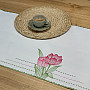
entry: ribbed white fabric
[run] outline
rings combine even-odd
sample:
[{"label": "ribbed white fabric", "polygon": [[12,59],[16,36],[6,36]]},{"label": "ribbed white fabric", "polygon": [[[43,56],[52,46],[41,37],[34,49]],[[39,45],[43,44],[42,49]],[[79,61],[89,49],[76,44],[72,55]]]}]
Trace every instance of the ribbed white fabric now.
[{"label": "ribbed white fabric", "polygon": [[[23,36],[16,31],[14,27],[14,23],[15,17],[19,14],[7,12],[0,10],[0,65],[6,66],[7,67],[12,68],[19,71],[34,75],[34,64],[31,64],[34,63],[38,64],[37,63],[38,57],[38,48],[42,50],[43,54],[46,56],[51,53],[57,54],[62,56],[63,58],[62,67],[60,67],[57,69],[58,71],[53,72],[53,75],[54,79],[48,77],[46,80],[68,87],[70,87],[79,90],[90,90],[90,29],[88,29],[76,26],[71,26],[70,30],[68,32],[61,36],[56,38],[45,40],[38,40],[27,38]],[[31,62],[33,63],[29,63],[29,62]]]}]

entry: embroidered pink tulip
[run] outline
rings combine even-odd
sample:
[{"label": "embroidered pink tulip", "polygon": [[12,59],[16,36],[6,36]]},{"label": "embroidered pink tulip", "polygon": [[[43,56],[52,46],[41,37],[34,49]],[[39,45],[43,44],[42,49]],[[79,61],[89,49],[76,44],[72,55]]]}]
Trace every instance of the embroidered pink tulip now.
[{"label": "embroidered pink tulip", "polygon": [[58,56],[57,54],[53,55],[52,53],[50,54],[47,56],[46,56],[45,60],[47,64],[54,65],[59,65],[62,61],[62,56]]},{"label": "embroidered pink tulip", "polygon": [[45,58],[46,57],[39,57],[38,60],[37,64],[41,67],[46,67],[50,64],[46,63]]}]

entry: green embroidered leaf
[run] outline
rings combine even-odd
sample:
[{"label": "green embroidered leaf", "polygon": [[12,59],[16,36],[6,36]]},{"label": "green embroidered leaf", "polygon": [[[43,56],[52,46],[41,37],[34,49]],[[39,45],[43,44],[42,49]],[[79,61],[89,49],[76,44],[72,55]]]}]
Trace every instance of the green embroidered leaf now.
[{"label": "green embroidered leaf", "polygon": [[44,74],[46,71],[46,66],[44,69]]},{"label": "green embroidered leaf", "polygon": [[39,49],[38,48],[39,52],[39,57],[44,57],[42,51]]},{"label": "green embroidered leaf", "polygon": [[40,71],[42,74],[43,67],[40,67],[38,64],[37,67]]},{"label": "green embroidered leaf", "polygon": [[48,73],[44,73],[46,74],[43,74],[41,78],[46,79],[48,76],[49,78]]},{"label": "green embroidered leaf", "polygon": [[52,73],[48,73],[48,76],[51,78],[53,78],[53,74]]},{"label": "green embroidered leaf", "polygon": [[51,68],[47,71],[47,73],[51,73],[57,69],[58,67],[63,66],[61,65],[59,66],[55,66]]},{"label": "green embroidered leaf", "polygon": [[36,77],[41,77],[41,73],[39,69],[36,65],[36,63],[34,67],[35,69],[35,73]]}]

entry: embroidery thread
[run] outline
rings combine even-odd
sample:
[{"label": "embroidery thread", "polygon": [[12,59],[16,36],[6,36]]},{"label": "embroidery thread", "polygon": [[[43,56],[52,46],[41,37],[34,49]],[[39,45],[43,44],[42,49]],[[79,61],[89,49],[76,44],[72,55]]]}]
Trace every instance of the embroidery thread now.
[{"label": "embroidery thread", "polygon": [[[59,65],[62,61],[62,56],[58,56],[56,53],[55,55],[52,53],[47,56],[44,57],[44,56],[41,50],[39,49],[38,48],[39,52],[39,57],[37,63],[37,65],[36,63],[34,67],[35,69],[35,76],[38,77],[43,78],[41,79],[46,79],[48,77],[53,78],[53,76],[52,72],[53,72],[58,68],[62,66],[63,65]],[[57,67],[57,65],[58,65],[58,66]]]}]

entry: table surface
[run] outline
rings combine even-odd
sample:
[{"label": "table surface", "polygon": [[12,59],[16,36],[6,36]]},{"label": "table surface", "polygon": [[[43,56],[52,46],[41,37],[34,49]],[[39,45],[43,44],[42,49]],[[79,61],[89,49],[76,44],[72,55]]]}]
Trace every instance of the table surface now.
[{"label": "table surface", "polygon": [[[90,0],[0,0],[0,9],[7,11],[18,13],[19,13],[24,10],[31,7],[37,6],[41,5],[39,6],[45,6],[49,5],[60,8],[61,9],[66,11],[71,17],[72,25],[82,26],[83,27],[90,28]],[[27,75],[10,69],[0,66],[0,89],[3,90],[52,90],[53,87],[53,90],[67,90],[67,89],[56,85],[43,80],[41,80],[32,76]]]}]

